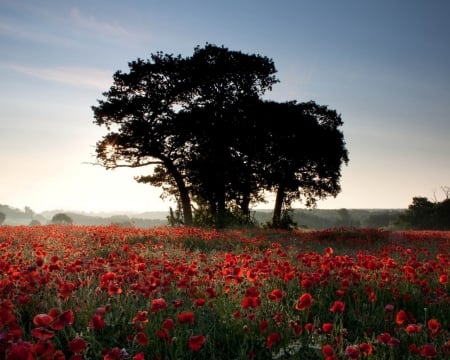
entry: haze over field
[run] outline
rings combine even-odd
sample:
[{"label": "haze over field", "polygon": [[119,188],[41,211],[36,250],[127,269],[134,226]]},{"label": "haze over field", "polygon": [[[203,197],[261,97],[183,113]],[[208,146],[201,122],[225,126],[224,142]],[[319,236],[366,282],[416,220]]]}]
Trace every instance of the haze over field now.
[{"label": "haze over field", "polygon": [[[27,206],[38,212],[54,209],[94,211],[166,211],[171,204],[160,199],[161,190],[134,182],[133,176],[148,174],[150,169],[119,169],[111,171],[87,164],[94,161],[94,145],[106,131],[94,126],[91,107],[112,84],[112,74],[118,70],[128,71],[127,63],[139,57],[146,59],[155,52],[191,55],[195,46],[210,43],[247,53],[255,53],[274,59],[280,81],[266,97],[277,101],[297,100],[304,101],[313,100],[336,110],[342,114],[344,134],[351,162],[342,171],[342,191],[337,198],[319,202],[319,208],[407,208],[413,196],[442,197],[440,186],[450,186],[450,66],[450,48],[446,45],[450,36],[450,2],[443,0],[375,1],[343,0],[305,1],[290,0],[279,2],[265,0],[229,1],[86,1],[28,1],[2,0],[0,7],[0,203],[20,208]],[[270,208],[270,203],[260,207]]]}]

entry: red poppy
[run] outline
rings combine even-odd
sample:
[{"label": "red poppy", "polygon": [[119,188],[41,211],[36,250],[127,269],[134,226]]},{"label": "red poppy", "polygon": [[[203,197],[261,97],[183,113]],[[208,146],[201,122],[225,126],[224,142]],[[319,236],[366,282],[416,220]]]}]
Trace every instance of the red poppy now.
[{"label": "red poppy", "polygon": [[164,298],[159,298],[157,299],[152,300],[151,305],[151,312],[154,313],[164,309],[167,308],[167,304]]},{"label": "red poppy", "polygon": [[278,333],[275,332],[268,335],[266,341],[266,345],[268,349],[271,349],[273,346],[274,345],[281,340],[281,337],[279,333]]},{"label": "red poppy", "polygon": [[201,335],[196,335],[190,337],[188,346],[191,351],[196,351],[200,350],[203,345],[206,341],[206,337]]},{"label": "red poppy", "polygon": [[142,323],[146,323],[149,321],[148,318],[148,312],[146,311],[137,311],[137,315],[132,319],[132,322],[135,323],[139,322]]},{"label": "red poppy", "polygon": [[140,346],[144,346],[148,345],[149,341],[147,335],[143,332],[139,332],[136,334],[136,338],[137,342]]},{"label": "red poppy", "polygon": [[241,306],[245,309],[252,308],[256,308],[260,306],[261,305],[261,301],[259,297],[251,297],[247,296],[242,300]]},{"label": "red poppy", "polygon": [[355,345],[350,345],[346,347],[345,352],[345,356],[349,357],[351,359],[358,359],[359,357],[359,347]]},{"label": "red poppy", "polygon": [[202,298],[199,298],[195,300],[194,303],[196,306],[200,307],[205,305],[206,301],[206,300]]},{"label": "red poppy", "polygon": [[140,352],[133,356],[132,360],[145,360],[145,357],[143,352]]},{"label": "red poppy", "polygon": [[175,324],[172,318],[168,318],[166,319],[165,319],[162,325],[163,328],[169,330],[173,329],[175,328]]},{"label": "red poppy", "polygon": [[67,310],[63,312],[57,315],[57,316],[53,323],[50,324],[50,328],[54,330],[62,330],[65,326],[70,325],[72,325],[74,321],[74,315],[72,311],[71,310]]},{"label": "red poppy", "polygon": [[195,320],[194,313],[191,311],[184,311],[177,315],[178,322],[181,324],[186,323],[194,324]]},{"label": "red poppy", "polygon": [[421,356],[429,359],[433,358],[437,355],[437,351],[433,344],[426,344],[421,346],[420,346],[418,350],[420,355]]},{"label": "red poppy", "polygon": [[405,330],[407,334],[410,334],[417,333],[421,332],[422,328],[420,325],[414,324],[410,324],[406,326]]},{"label": "red poppy", "polygon": [[345,305],[342,301],[336,300],[330,308],[329,310],[332,312],[341,313],[345,310]]},{"label": "red poppy", "polygon": [[328,344],[322,346],[322,352],[326,357],[330,357],[334,355],[334,351],[332,346]]},{"label": "red poppy", "polygon": [[271,300],[275,300],[273,301],[278,302],[285,296],[285,294],[282,290],[278,289],[273,289],[271,293],[267,295],[267,298]]},{"label": "red poppy", "polygon": [[438,333],[441,328],[441,325],[438,320],[433,318],[428,321],[427,326],[430,331],[432,336],[434,336]]},{"label": "red poppy", "polygon": [[54,318],[47,314],[37,314],[33,319],[33,323],[38,326],[46,327],[49,326],[50,323],[53,322]]},{"label": "red poppy", "polygon": [[87,344],[85,340],[80,337],[76,337],[69,342],[68,347],[71,352],[75,353],[79,353],[83,351],[86,348]]},{"label": "red poppy", "polygon": [[322,329],[324,333],[331,333],[333,329],[333,324],[331,323],[323,323],[322,325]]},{"label": "red poppy", "polygon": [[36,338],[43,341],[51,339],[55,336],[55,333],[51,330],[41,327],[39,327],[31,330],[31,334]]},{"label": "red poppy", "polygon": [[106,323],[101,316],[96,314],[91,319],[88,324],[89,327],[94,329],[95,330],[99,330],[105,327],[106,325]]},{"label": "red poppy", "polygon": [[310,293],[305,293],[301,295],[295,306],[295,309],[301,311],[302,311],[312,306],[313,301],[312,297]]},{"label": "red poppy", "polygon": [[397,325],[402,325],[407,319],[407,315],[405,311],[403,310],[399,310],[396,315],[396,319],[395,321]]},{"label": "red poppy", "polygon": [[446,274],[442,274],[441,276],[440,274],[439,281],[440,283],[444,285],[448,283],[448,275]]},{"label": "red poppy", "polygon": [[368,356],[373,353],[373,348],[372,344],[366,343],[361,343],[359,346],[359,350],[364,356]]}]

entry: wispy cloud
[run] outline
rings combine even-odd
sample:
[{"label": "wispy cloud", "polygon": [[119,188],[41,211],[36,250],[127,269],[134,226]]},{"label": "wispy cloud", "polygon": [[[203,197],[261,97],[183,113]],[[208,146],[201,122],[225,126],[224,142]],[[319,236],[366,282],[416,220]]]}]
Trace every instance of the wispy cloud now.
[{"label": "wispy cloud", "polygon": [[49,81],[57,82],[77,87],[105,90],[112,84],[112,72],[95,68],[85,67],[70,67],[66,66],[62,67],[32,67],[13,64],[8,66],[15,71]]},{"label": "wispy cloud", "polygon": [[72,8],[70,11],[70,19],[79,27],[92,33],[96,35],[104,35],[123,38],[126,37],[131,37],[131,33],[124,27],[117,22],[110,22],[103,20],[101,20],[92,15],[82,14],[78,8]]},{"label": "wispy cloud", "polygon": [[0,21],[0,34],[6,35],[14,38],[35,41],[41,43],[45,43],[56,44],[69,47],[76,45],[76,42],[67,38],[46,32],[36,31],[36,29],[27,28],[27,27],[16,24],[5,23]]}]

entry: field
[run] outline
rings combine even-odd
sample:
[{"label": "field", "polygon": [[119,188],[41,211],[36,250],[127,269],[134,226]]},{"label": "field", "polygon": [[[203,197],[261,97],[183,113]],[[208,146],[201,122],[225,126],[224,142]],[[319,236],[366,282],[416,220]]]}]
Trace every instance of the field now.
[{"label": "field", "polygon": [[114,226],[52,226],[0,226],[0,359],[18,360],[47,359],[134,359],[393,359],[448,359],[450,355],[450,299],[448,278],[450,269],[450,232],[388,231],[344,228],[320,231],[295,231],[289,232],[255,229],[219,231],[181,227],[177,228],[161,227],[148,229],[126,228]]}]

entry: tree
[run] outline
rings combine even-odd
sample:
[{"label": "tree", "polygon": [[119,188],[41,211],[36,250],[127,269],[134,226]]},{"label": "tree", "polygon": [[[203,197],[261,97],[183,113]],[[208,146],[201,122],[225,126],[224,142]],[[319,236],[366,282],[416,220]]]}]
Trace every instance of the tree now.
[{"label": "tree", "polygon": [[6,215],[2,212],[0,212],[0,225],[5,221],[6,217]]},{"label": "tree", "polygon": [[402,214],[400,215],[398,220],[400,224],[413,229],[422,230],[430,230],[434,229],[445,230],[450,230],[450,199],[447,198],[440,202],[431,202],[425,197],[413,197],[413,202],[409,205],[407,210]]},{"label": "tree", "polygon": [[255,137],[256,149],[252,155],[257,163],[256,168],[260,169],[258,180],[265,190],[276,192],[276,196],[273,214],[272,225],[276,227],[280,224],[283,211],[290,209],[292,202],[296,200],[304,201],[307,207],[314,207],[318,200],[330,195],[335,196],[340,192],[341,165],[348,162],[348,154],[340,127],[344,124],[337,112],[314,102],[298,103],[294,101],[281,103],[267,101],[259,104],[254,115],[259,121],[255,123]]},{"label": "tree", "polygon": [[[93,106],[95,124],[106,127],[109,132],[96,144],[97,163],[109,169],[120,167],[140,167],[154,164],[156,172],[150,176],[138,178],[138,181],[153,184],[166,184],[177,189],[175,193],[181,203],[185,225],[193,224],[191,199],[200,194],[205,199],[211,211],[221,215],[226,209],[227,172],[231,171],[229,166],[231,159],[228,154],[236,130],[233,126],[241,105],[261,95],[278,81],[274,75],[276,71],[272,60],[258,55],[250,55],[209,44],[202,48],[196,46],[193,56],[185,58],[161,53],[152,54],[150,60],[139,59],[129,63],[129,73],[116,72],[113,77],[114,83],[104,95],[107,100],[98,100],[98,106]],[[197,184],[191,180],[204,174],[206,168],[214,175],[203,182],[201,187],[194,189]],[[197,166],[197,177],[192,164]],[[206,188],[210,198],[205,198]],[[204,158],[205,152],[211,155]],[[203,117],[198,114],[208,115]]]},{"label": "tree", "polygon": [[54,215],[51,220],[51,223],[55,224],[68,225],[72,224],[73,222],[72,218],[67,215],[68,214],[62,213],[58,213]]}]

